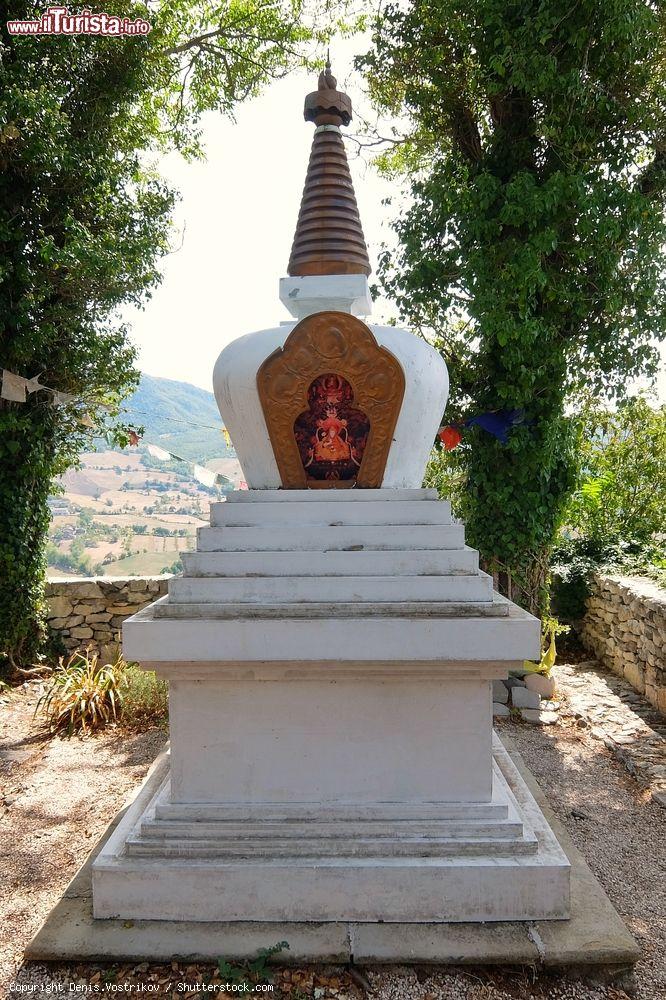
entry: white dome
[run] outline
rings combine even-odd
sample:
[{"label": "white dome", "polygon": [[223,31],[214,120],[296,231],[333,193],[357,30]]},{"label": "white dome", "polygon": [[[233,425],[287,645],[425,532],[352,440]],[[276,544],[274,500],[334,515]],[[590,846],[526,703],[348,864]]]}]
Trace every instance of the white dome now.
[{"label": "white dome", "polygon": [[[380,347],[386,348],[400,363],[405,377],[405,392],[383,478],[382,488],[419,488],[437,430],[440,425],[448,395],[448,371],[439,353],[425,341],[404,329],[388,326],[369,325]],[[281,487],[281,479],[271,445],[257,386],[257,372],[265,359],[284,343],[296,324],[287,322],[277,327],[248,334],[233,341],[221,353],[214,368],[213,385],[220,413],[230,435],[249,489],[275,489]]]}]

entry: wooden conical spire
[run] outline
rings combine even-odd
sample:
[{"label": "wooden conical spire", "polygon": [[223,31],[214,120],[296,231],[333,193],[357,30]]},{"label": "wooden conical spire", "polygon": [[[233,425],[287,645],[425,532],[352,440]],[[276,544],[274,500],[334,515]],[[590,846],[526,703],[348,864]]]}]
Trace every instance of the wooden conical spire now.
[{"label": "wooden conical spire", "polygon": [[337,82],[327,61],[326,69],[319,76],[318,90],[306,96],[304,114],[305,120],[314,122],[316,126],[300,209],[287,273],[292,276],[342,274],[370,274],[371,268],[340,128],[350,122],[352,115],[351,101],[347,95],[337,90]]}]

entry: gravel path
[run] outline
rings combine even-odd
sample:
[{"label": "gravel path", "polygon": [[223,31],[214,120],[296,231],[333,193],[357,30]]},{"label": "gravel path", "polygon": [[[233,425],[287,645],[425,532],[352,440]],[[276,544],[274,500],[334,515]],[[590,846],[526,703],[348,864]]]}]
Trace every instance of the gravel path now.
[{"label": "gravel path", "polygon": [[[31,728],[35,687],[0,697],[0,808],[4,800],[4,815],[0,815],[0,983],[43,984],[74,981],[101,986],[108,975],[114,982],[153,983],[158,996],[183,996],[173,991],[172,982],[205,982],[214,974],[211,966],[127,966],[104,971],[98,966],[59,967],[21,966],[23,948],[128,793],[136,786],[163,744],[164,734],[155,730],[137,736],[111,732],[90,740],[45,740]],[[635,996],[638,1000],[664,1000],[666,993],[666,860],[664,837],[665,813],[606,747],[566,713],[566,675],[563,671],[562,697],[565,709],[559,724],[544,729],[508,721],[497,728],[523,755],[573,839],[644,951],[636,971]],[[475,969],[436,971],[425,969],[384,969],[364,970],[377,1000],[620,1000],[627,995],[617,987],[576,982],[523,969],[496,973]],[[278,969],[274,996],[295,1000],[362,997],[366,991],[346,970]]]},{"label": "gravel path", "polygon": [[34,684],[0,696],[0,991],[21,963],[22,951],[118,809],[140,781],[165,742],[165,732],[154,730],[139,734],[126,734],[111,730],[95,738],[63,740],[46,738],[34,725],[33,718],[38,686]]}]

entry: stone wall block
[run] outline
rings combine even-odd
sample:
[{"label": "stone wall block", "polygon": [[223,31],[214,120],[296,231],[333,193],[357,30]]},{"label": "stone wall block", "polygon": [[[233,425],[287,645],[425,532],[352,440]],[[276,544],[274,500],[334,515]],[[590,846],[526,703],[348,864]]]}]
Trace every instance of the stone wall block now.
[{"label": "stone wall block", "polygon": [[58,631],[70,625],[70,620],[67,616],[62,618],[48,618],[48,624],[53,630]]},{"label": "stone wall block", "polygon": [[83,604],[85,603],[76,604],[73,609],[74,614],[84,615],[84,617],[99,612],[103,612],[106,604],[102,601],[96,601],[98,602]]},{"label": "stone wall block", "polygon": [[93,630],[90,626],[81,625],[70,629],[70,637],[77,639],[87,639],[93,637]]},{"label": "stone wall block", "polygon": [[72,603],[67,597],[59,595],[55,592],[52,597],[47,593],[48,608],[47,617],[64,618],[71,614],[73,607]]},{"label": "stone wall block", "polygon": [[72,597],[81,598],[91,598],[104,599],[104,592],[97,582],[91,581],[87,581],[73,580],[69,593]]}]

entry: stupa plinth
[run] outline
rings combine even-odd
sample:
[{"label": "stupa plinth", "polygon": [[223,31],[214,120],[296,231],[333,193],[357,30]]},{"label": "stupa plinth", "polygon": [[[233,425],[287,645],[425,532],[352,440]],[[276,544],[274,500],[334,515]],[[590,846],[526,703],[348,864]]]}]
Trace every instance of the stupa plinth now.
[{"label": "stupa plinth", "polygon": [[296,320],[238,338],[222,351],[214,372],[215,393],[249,487],[211,505],[210,526],[199,530],[197,552],[183,554],[184,576],[171,580],[167,596],[125,622],[124,655],[170,680],[171,767],[146,787],[93,864],[93,897],[95,917],[198,921],[301,921],[436,922],[562,919],[569,914],[569,864],[531,793],[492,731],[491,681],[539,654],[539,621],[494,592],[449,505],[422,486],[426,462],[447,401],[448,377],[443,359],[428,343],[399,328],[365,324],[369,263],[340,132],[351,116],[351,104],[327,69],[306,102],[306,118],[317,126],[288,274],[280,288]]}]

